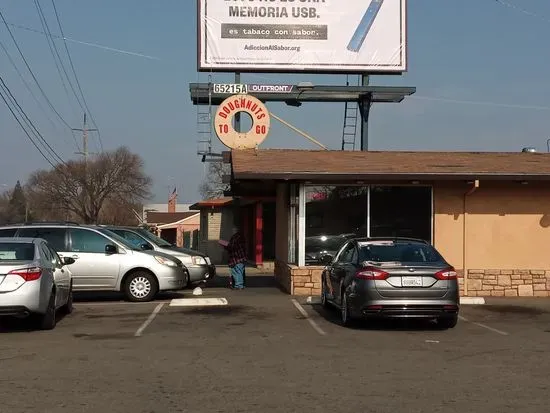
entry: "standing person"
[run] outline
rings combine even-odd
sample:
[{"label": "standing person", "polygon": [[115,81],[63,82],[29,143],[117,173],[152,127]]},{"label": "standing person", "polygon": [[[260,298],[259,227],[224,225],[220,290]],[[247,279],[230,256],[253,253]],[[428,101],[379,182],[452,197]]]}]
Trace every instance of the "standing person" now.
[{"label": "standing person", "polygon": [[244,237],[239,228],[235,227],[233,229],[233,234],[226,248],[229,256],[228,264],[230,268],[231,274],[232,288],[241,290],[245,287],[244,282],[245,265],[247,260]]}]

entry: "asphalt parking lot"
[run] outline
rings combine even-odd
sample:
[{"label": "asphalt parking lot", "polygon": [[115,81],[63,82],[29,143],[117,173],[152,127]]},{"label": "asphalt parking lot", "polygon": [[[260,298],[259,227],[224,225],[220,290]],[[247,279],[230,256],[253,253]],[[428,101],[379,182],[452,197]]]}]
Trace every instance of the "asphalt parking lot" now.
[{"label": "asphalt parking lot", "polygon": [[483,306],[462,306],[462,319],[454,330],[441,331],[425,323],[385,323],[348,329],[338,326],[337,313],[306,303],[305,297],[289,297],[274,287],[270,278],[259,275],[251,278],[246,291],[233,291],[223,288],[206,288],[201,298],[211,299],[212,306],[179,306],[191,302],[191,293],[164,296],[155,302],[142,304],[126,303],[116,296],[94,298],[80,297],[73,314],[61,319],[54,331],[33,331],[23,324],[0,325],[0,412],[11,413],[38,411],[55,413],[68,412],[155,413],[159,412],[389,412],[547,412],[550,399],[550,300],[494,300]]}]

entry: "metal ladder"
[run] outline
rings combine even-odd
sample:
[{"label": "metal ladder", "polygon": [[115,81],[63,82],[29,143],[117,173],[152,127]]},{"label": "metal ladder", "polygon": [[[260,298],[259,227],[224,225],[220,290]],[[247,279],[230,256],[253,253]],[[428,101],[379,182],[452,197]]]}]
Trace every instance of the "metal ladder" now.
[{"label": "metal ladder", "polygon": [[[359,107],[358,102],[345,102],[345,109],[343,126],[342,139],[342,150],[355,150],[358,121],[359,113]],[[346,75],[346,86],[350,86],[350,75]],[[360,76],[358,76],[357,85],[359,85],[360,80]]]},{"label": "metal ladder", "polygon": [[208,105],[197,104],[197,133],[198,137],[197,146],[197,155],[206,156],[212,154],[212,137],[213,133],[212,110],[212,76],[209,74],[209,100]]}]

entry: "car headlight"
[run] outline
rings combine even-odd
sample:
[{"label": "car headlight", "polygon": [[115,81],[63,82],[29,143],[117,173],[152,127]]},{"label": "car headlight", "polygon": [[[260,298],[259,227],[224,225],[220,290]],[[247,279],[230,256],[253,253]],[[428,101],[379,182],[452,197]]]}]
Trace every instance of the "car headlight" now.
[{"label": "car headlight", "polygon": [[178,266],[176,262],[174,261],[161,256],[154,256],[155,259],[161,264],[169,266],[174,267]]},{"label": "car headlight", "polygon": [[192,259],[193,264],[196,265],[205,265],[207,264],[205,259],[201,256],[193,256]]}]

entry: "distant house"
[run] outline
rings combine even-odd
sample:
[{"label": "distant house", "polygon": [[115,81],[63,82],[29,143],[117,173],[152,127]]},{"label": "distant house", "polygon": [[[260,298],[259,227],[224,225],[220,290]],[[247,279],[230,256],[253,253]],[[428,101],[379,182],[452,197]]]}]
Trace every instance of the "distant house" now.
[{"label": "distant house", "polygon": [[196,249],[198,245],[198,241],[200,224],[200,214],[195,211],[189,211],[185,212],[148,212],[146,224],[157,229],[159,236],[167,241],[177,245],[179,247],[183,247]]}]

